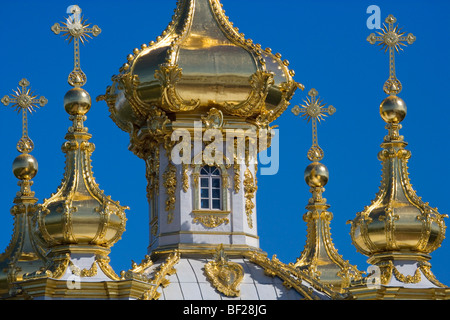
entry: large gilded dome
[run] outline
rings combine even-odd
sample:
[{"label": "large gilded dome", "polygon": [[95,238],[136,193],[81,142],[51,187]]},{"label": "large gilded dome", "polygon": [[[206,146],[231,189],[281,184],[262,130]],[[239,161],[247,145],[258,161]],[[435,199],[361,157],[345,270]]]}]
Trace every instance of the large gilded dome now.
[{"label": "large gilded dome", "polygon": [[120,69],[120,74],[113,77],[113,83],[102,98],[108,103],[113,119],[119,127],[128,132],[132,130],[133,125],[141,126],[147,119],[152,108],[157,107],[168,114],[180,112],[197,112],[214,107],[229,115],[245,118],[255,119],[261,116],[271,122],[281,115],[286,109],[295,90],[303,87],[292,79],[294,72],[288,69],[288,60],[281,61],[281,54],[273,54],[269,48],[264,50],[260,46],[244,36],[226,17],[219,0],[179,0],[171,22],[164,32],[156,40],[137,48],[127,57],[127,61]]}]

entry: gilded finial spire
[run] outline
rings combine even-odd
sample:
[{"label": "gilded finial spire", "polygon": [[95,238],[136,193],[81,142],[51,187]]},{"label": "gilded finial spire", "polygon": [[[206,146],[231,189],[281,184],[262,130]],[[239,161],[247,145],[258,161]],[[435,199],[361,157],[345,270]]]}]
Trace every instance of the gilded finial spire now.
[{"label": "gilded finial spire", "polygon": [[318,96],[317,90],[313,88],[309,92],[308,94],[310,98],[307,97],[303,104],[301,109],[299,106],[295,106],[291,111],[297,116],[302,112],[302,117],[306,119],[309,124],[310,120],[312,124],[312,145],[308,152],[307,156],[310,161],[320,161],[324,158],[324,153],[318,144],[317,126],[317,122],[323,121],[326,116],[326,113],[331,116],[336,112],[336,109],[331,105],[326,108],[322,101]]},{"label": "gilded finial spire", "polygon": [[0,101],[6,106],[12,104],[12,108],[19,113],[22,112],[22,136],[17,145],[17,149],[21,154],[15,158],[12,167],[13,174],[19,181],[20,191],[16,193],[13,206],[10,211],[14,219],[14,226],[13,235],[10,243],[4,252],[0,254],[0,297],[10,297],[20,294],[21,290],[15,283],[22,280],[27,273],[39,271],[45,263],[45,250],[34,236],[31,230],[33,216],[36,210],[36,204],[38,200],[35,196],[35,192],[30,189],[33,184],[32,179],[36,176],[38,169],[38,161],[29,153],[33,151],[34,147],[33,141],[28,137],[28,121],[27,114],[33,112],[36,108],[45,106],[48,100],[44,97],[38,98],[28,87],[30,84],[28,80],[22,79],[19,83],[20,88],[17,89],[12,96],[5,95]]},{"label": "gilded finial spire", "polygon": [[69,42],[69,43],[74,42],[74,68],[68,78],[69,84],[74,87],[81,87],[85,85],[87,81],[87,78],[85,74],[81,69],[80,56],[80,41],[84,44],[89,38],[96,37],[101,33],[101,29],[96,25],[89,29],[90,24],[87,23],[87,19],[83,19],[81,15],[82,9],[76,5],[72,5],[68,7],[67,11],[70,15],[63,24],[65,26],[61,26],[59,23],[55,23],[50,29],[57,35],[64,31],[63,37],[64,35]]},{"label": "gilded finial spire", "polygon": [[[381,185],[375,199],[351,220],[351,229],[350,233],[354,245],[358,251],[369,257],[367,262],[377,267],[380,272],[380,284],[384,286],[400,287],[399,283],[409,284],[409,288],[444,287],[434,276],[431,271],[430,254],[440,246],[445,236],[445,224],[444,219],[448,215],[441,214],[418,196],[412,186],[409,178],[408,163],[411,157],[411,152],[405,149],[407,143],[399,133],[401,123],[407,115],[406,103],[397,94],[401,91],[402,87],[395,75],[394,54],[406,46],[405,41],[411,45],[416,39],[414,35],[410,34],[405,37],[398,27],[392,26],[397,20],[390,14],[385,21],[390,25],[385,27],[379,38],[372,33],[367,39],[372,45],[379,41],[385,50],[390,50],[390,77],[384,85],[384,90],[389,96],[384,99],[380,105],[380,114],[383,120],[387,123],[386,128],[389,132],[381,145],[383,149],[379,152],[378,157],[382,164],[382,178]],[[400,270],[408,270],[409,275],[405,276]]]},{"label": "gilded finial spire", "polygon": [[294,264],[294,267],[306,272],[312,276],[329,285],[337,292],[343,292],[343,288],[349,285],[352,280],[361,279],[361,274],[355,266],[350,265],[348,261],[344,261],[335,248],[331,236],[331,232],[330,223],[333,217],[332,213],[327,210],[331,207],[322,195],[325,190],[324,186],[328,183],[329,175],[328,168],[323,164],[319,162],[323,159],[324,153],[318,144],[317,123],[323,120],[328,115],[333,115],[337,110],[331,105],[326,108],[322,100],[318,97],[318,93],[316,89],[311,89],[308,94],[309,96],[302,107],[296,106],[291,110],[297,117],[301,112],[304,119],[312,122],[312,145],[307,154],[308,159],[313,162],[306,167],[304,174],[305,180],[309,187],[312,195],[306,208],[309,211],[303,215],[303,219],[307,224],[307,238],[305,247],[301,255]]},{"label": "gilded finial spire", "polygon": [[[79,63],[79,40],[84,42],[91,32],[95,36],[101,32],[97,25],[90,29],[84,20],[80,17],[81,9],[77,6],[70,6],[67,10],[74,15],[67,19],[66,28],[56,24],[51,29],[57,34],[65,30],[69,41],[75,40],[75,68],[69,77],[69,83],[73,86],[64,97],[64,108],[73,124],[69,129],[65,137],[66,141],[61,148],[65,154],[66,162],[64,176],[58,189],[38,207],[35,218],[37,234],[41,235],[42,241],[48,249],[47,256],[49,260],[45,270],[29,275],[30,279],[42,277],[48,277],[65,280],[76,273],[82,277],[89,277],[91,282],[106,276],[112,280],[118,280],[117,276],[109,265],[109,256],[110,248],[119,240],[125,230],[126,220],[125,210],[129,208],[121,206],[119,202],[114,201],[101,190],[93,175],[91,155],[95,150],[95,145],[89,141],[92,137],[84,123],[87,119],[86,115],[90,110],[92,103],[89,93],[81,87],[85,84],[86,76],[81,70]],[[91,266],[88,270],[83,270],[85,261],[90,261]],[[83,255],[83,259],[78,258]]]},{"label": "gilded finial spire", "polygon": [[31,152],[34,148],[34,144],[32,140],[28,137],[28,112],[30,113],[34,112],[36,108],[45,106],[48,101],[45,97],[41,96],[40,98],[36,95],[28,88],[30,84],[28,80],[24,78],[19,83],[20,88],[17,88],[17,90],[13,90],[14,94],[12,97],[7,95],[2,98],[1,102],[6,106],[12,103],[11,108],[16,109],[14,110],[22,114],[22,136],[17,145],[17,149],[20,153],[27,154]]},{"label": "gilded finial spire", "polygon": [[373,45],[378,43],[386,53],[389,49],[389,64],[390,72],[389,79],[385,83],[383,88],[385,93],[391,95],[396,95],[400,93],[402,89],[402,83],[396,78],[395,63],[395,52],[399,53],[407,43],[410,45],[416,41],[416,37],[410,32],[407,36],[403,36],[407,33],[400,31],[402,30],[398,25],[394,26],[397,20],[393,15],[389,15],[385,20],[385,23],[381,32],[377,32],[378,36],[374,33],[370,34],[367,39],[368,42]]}]

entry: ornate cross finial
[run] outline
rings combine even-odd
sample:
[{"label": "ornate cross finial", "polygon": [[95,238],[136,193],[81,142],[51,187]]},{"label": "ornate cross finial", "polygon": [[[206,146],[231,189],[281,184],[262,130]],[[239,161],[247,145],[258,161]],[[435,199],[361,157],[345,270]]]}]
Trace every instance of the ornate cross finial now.
[{"label": "ornate cross finial", "polygon": [[324,156],[323,150],[319,147],[318,143],[317,130],[317,122],[323,120],[327,113],[331,116],[337,111],[331,104],[328,108],[324,108],[326,104],[321,103],[324,101],[319,99],[317,90],[313,88],[309,91],[308,95],[312,98],[307,98],[304,106],[303,104],[301,109],[299,106],[295,106],[292,111],[297,117],[301,112],[303,118],[307,119],[308,124],[311,119],[312,125],[312,146],[309,150],[307,154],[308,159],[314,162],[322,160]]},{"label": "ornate cross finial", "polygon": [[69,42],[74,41],[74,68],[68,78],[69,84],[74,87],[81,87],[85,85],[87,81],[87,78],[85,74],[81,69],[80,62],[80,50],[79,45],[80,39],[83,44],[90,38],[98,36],[101,32],[101,29],[96,25],[89,29],[90,24],[87,24],[87,19],[83,19],[81,15],[82,9],[76,5],[72,5],[68,7],[67,11],[70,15],[63,24],[65,26],[61,26],[59,23],[55,23],[50,29],[57,35],[63,32]]},{"label": "ornate cross finial", "polygon": [[28,133],[28,123],[27,112],[31,113],[35,111],[35,108],[41,107],[45,106],[48,102],[46,98],[42,96],[39,98],[29,89],[27,88],[30,84],[27,79],[22,79],[19,83],[20,88],[17,88],[17,90],[13,90],[14,94],[12,97],[7,95],[2,98],[1,101],[6,107],[13,102],[12,108],[19,112],[22,111],[22,136],[17,145],[17,150],[22,153],[27,154],[31,152],[34,148],[33,141],[29,138]]},{"label": "ornate cross finial", "polygon": [[399,28],[398,24],[394,27],[397,20],[393,15],[389,15],[384,21],[389,25],[383,24],[382,32],[377,32],[378,36],[374,33],[370,34],[366,40],[372,45],[378,43],[386,53],[389,48],[389,58],[390,74],[389,78],[385,83],[383,88],[385,93],[391,95],[396,95],[402,91],[402,83],[397,79],[395,69],[395,51],[398,53],[403,50],[402,46],[406,46],[405,42],[411,45],[416,41],[416,37],[411,33],[404,37],[405,32],[401,32],[401,28]]}]

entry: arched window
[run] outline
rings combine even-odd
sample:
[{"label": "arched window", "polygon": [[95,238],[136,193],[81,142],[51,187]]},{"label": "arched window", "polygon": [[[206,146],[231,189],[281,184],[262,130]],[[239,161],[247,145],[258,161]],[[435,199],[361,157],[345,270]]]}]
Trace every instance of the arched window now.
[{"label": "arched window", "polygon": [[212,166],[203,166],[200,171],[200,186],[199,190],[200,194],[200,208],[204,210],[222,210],[222,194],[221,190],[222,186],[222,181],[221,172],[219,168]]}]

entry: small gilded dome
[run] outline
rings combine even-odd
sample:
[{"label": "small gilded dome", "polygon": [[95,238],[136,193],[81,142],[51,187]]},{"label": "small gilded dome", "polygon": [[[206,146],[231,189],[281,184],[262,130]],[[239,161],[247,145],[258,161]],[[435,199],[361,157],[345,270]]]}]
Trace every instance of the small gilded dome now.
[{"label": "small gilded dome", "polygon": [[380,114],[383,120],[388,123],[399,123],[403,121],[406,116],[407,112],[407,108],[405,103],[402,99],[395,95],[391,95],[384,99],[380,106]]},{"label": "small gilded dome", "polygon": [[20,180],[29,180],[33,179],[36,175],[38,170],[38,163],[36,159],[32,155],[28,154],[21,154],[14,159],[13,166],[13,175]]},{"label": "small gilded dome", "polygon": [[127,57],[127,61],[120,70],[120,74],[113,77],[113,85],[108,88],[104,99],[108,103],[113,118],[117,125],[126,131],[133,125],[139,125],[147,120],[149,110],[155,106],[167,113],[190,112],[214,107],[229,115],[255,119],[263,113],[271,122],[281,115],[289,105],[289,101],[297,88],[302,86],[292,80],[293,72],[287,68],[289,62],[281,60],[281,54],[272,54],[270,49],[262,50],[261,46],[248,39],[234,27],[225,15],[219,0],[179,0],[172,21],[156,42],[144,44]]},{"label": "small gilded dome", "polygon": [[64,98],[64,106],[66,111],[75,118],[73,126],[69,128],[69,134],[65,136],[67,140],[61,148],[66,155],[66,164],[64,176],[62,183],[56,192],[48,199],[44,200],[43,204],[38,207],[36,231],[49,248],[71,245],[92,246],[98,246],[108,249],[118,241],[125,230],[126,218],[124,212],[127,208],[114,201],[100,189],[93,176],[91,161],[91,155],[95,149],[94,143],[89,142],[90,136],[83,124],[85,117],[91,106],[90,94],[81,88],[73,88],[67,92]]},{"label": "small gilded dome", "polygon": [[417,196],[410,183],[407,170],[407,162],[411,155],[409,151],[403,149],[404,142],[390,142],[384,144],[386,148],[378,155],[383,163],[383,169],[381,187],[372,203],[359,213],[351,223],[351,235],[353,243],[358,251],[370,257],[369,263],[376,263],[387,257],[394,256],[398,259],[419,260],[426,260],[430,258],[429,254],[438,248],[445,237],[445,230],[444,215],[440,214],[436,209],[431,207]]}]

